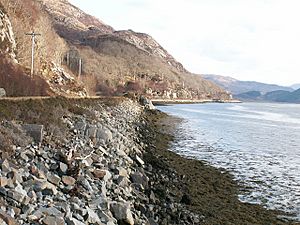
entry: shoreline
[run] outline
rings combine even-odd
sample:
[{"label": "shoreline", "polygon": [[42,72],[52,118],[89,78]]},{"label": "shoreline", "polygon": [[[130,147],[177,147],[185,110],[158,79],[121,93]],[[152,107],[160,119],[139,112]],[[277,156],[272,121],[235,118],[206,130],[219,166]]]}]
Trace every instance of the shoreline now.
[{"label": "shoreline", "polygon": [[[0,178],[0,200],[2,204],[0,211],[0,224],[3,220],[8,224],[63,224],[72,225],[76,224],[123,225],[188,225],[192,224],[207,225],[245,225],[274,225],[300,224],[295,222],[284,221],[276,218],[279,212],[267,210],[260,206],[240,202],[237,195],[239,187],[230,174],[210,166],[200,161],[185,158],[169,151],[170,144],[174,140],[173,131],[181,120],[167,115],[157,110],[150,110],[129,99],[123,98],[81,99],[51,98],[49,99],[21,99],[17,101],[0,100],[0,137],[7,142],[0,142],[1,165]],[[35,127],[44,129],[34,130],[43,137],[40,142],[32,141],[33,137],[22,129],[25,124],[31,124]]]},{"label": "shoreline", "polygon": [[153,104],[154,105],[162,105],[179,104],[196,104],[213,103],[242,103],[242,101],[233,99],[231,100],[220,100],[202,99],[195,100],[189,99],[151,99],[151,101]]},{"label": "shoreline", "polygon": [[[260,205],[246,203],[242,203],[238,198],[238,194],[241,187],[234,180],[232,175],[223,170],[212,167],[201,161],[193,159],[188,159],[170,151],[169,147],[174,138],[172,130],[176,129],[176,124],[180,122],[180,119],[168,115],[157,111],[156,115],[150,115],[149,121],[150,126],[154,133],[153,139],[153,143],[156,147],[148,148],[145,157],[145,162],[155,165],[159,164],[160,168],[156,172],[171,177],[176,174],[177,178],[173,182],[171,178],[168,184],[164,184],[170,192],[177,193],[177,201],[186,203],[184,205],[191,213],[195,213],[200,219],[199,223],[194,223],[207,225],[218,224],[247,224],[251,225],[258,224],[264,225],[269,224],[276,224],[280,225],[287,224],[291,224],[295,225],[300,223],[296,221],[290,221],[286,219],[282,219],[281,216],[287,214],[283,212],[266,209]],[[180,185],[180,189],[175,187]]]}]

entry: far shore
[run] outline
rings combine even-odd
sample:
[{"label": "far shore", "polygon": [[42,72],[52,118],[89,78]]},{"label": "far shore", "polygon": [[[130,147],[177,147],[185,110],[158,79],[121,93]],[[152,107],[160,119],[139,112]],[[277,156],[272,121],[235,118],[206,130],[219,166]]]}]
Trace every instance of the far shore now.
[{"label": "far shore", "polygon": [[226,100],[222,100],[204,99],[151,99],[151,100],[154,105],[160,105],[177,104],[194,104],[211,103],[242,103],[242,101],[236,99]]}]

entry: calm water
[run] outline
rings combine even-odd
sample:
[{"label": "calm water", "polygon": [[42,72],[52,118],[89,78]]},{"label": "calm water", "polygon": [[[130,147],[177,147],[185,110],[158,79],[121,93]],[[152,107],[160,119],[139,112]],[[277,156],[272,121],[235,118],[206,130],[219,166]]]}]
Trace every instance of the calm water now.
[{"label": "calm water", "polygon": [[290,104],[254,103],[230,104],[215,104],[205,104],[183,105],[164,106],[158,107],[161,111],[183,118],[184,122],[180,126],[176,134],[177,140],[172,147],[172,150],[184,155],[206,161],[211,165],[229,170],[239,182],[245,184],[248,188],[241,193],[240,200],[253,203],[259,203],[269,208],[283,210],[295,213],[298,220],[300,220],[300,105]]}]

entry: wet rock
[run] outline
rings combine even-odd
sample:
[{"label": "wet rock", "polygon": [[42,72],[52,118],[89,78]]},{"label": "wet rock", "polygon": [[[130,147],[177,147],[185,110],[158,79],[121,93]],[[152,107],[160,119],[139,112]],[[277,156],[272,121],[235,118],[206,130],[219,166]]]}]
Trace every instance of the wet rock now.
[{"label": "wet rock", "polygon": [[111,210],[114,216],[118,221],[119,224],[123,224],[134,225],[134,220],[130,209],[130,205],[127,203],[113,203],[110,205],[111,209]]}]

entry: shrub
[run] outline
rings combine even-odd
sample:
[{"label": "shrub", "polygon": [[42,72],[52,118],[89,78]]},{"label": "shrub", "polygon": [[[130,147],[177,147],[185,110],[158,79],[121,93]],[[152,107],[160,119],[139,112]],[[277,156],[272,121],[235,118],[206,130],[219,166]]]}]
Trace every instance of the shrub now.
[{"label": "shrub", "polygon": [[24,70],[20,65],[14,64],[9,60],[4,57],[4,56],[0,54],[0,68],[1,66],[0,75],[0,86],[6,90],[7,96],[46,96],[50,94],[50,89],[48,84],[41,78],[37,76],[31,78],[26,74]]}]

